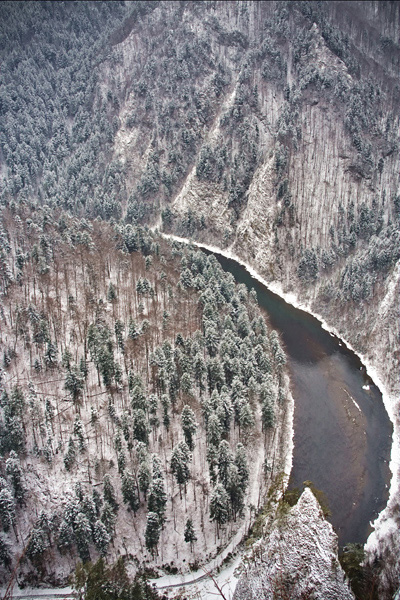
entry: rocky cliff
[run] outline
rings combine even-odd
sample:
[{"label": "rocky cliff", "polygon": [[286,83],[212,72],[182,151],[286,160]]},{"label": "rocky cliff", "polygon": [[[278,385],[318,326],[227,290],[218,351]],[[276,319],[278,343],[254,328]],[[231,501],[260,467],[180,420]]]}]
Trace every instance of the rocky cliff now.
[{"label": "rocky cliff", "polygon": [[296,505],[286,512],[279,509],[275,520],[269,527],[263,540],[255,544],[243,568],[243,573],[236,587],[233,600],[262,600],[272,598],[312,598],[324,600],[350,600],[354,597],[345,581],[344,573],[337,559],[337,538],[331,526],[324,518],[318,502],[310,489],[306,488]]}]

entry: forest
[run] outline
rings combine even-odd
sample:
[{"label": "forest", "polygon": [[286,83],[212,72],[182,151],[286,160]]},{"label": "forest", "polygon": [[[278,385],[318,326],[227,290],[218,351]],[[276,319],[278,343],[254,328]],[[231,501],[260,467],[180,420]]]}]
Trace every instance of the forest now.
[{"label": "forest", "polygon": [[[398,2],[282,1],[118,1],[0,2],[0,524],[0,577],[5,582],[17,566],[21,584],[64,583],[79,561],[90,561],[95,573],[112,579],[126,568],[116,561],[124,554],[130,579],[142,568],[157,566],[167,572],[194,567],[214,556],[238,531],[245,531],[261,509],[267,491],[282,471],[282,427],[288,417],[289,385],[284,347],[257,305],[255,293],[234,282],[213,256],[165,239],[157,231],[228,249],[335,326],[362,356],[386,356],[381,371],[393,397],[398,393],[398,323],[395,300],[400,249],[400,194],[398,164],[400,46],[398,36]],[[76,575],[81,583],[92,576],[89,569]]]},{"label": "forest", "polygon": [[[288,390],[285,355],[276,332],[270,330],[257,305],[255,293],[235,283],[233,276],[224,272],[214,256],[163,239],[146,228],[79,219],[57,209],[22,205],[19,210],[4,209],[2,239],[6,252],[9,280],[3,281],[1,312],[2,366],[0,412],[1,483],[0,502],[2,563],[8,570],[23,550],[22,572],[31,583],[46,580],[70,570],[78,558],[83,562],[102,556],[116,559],[123,552],[138,568],[153,563],[172,569],[184,559],[194,564],[208,558],[239,529],[254,497],[258,498],[251,510],[256,511],[273,476],[281,470],[276,423],[285,412]],[[139,554],[147,557],[140,565]]]}]

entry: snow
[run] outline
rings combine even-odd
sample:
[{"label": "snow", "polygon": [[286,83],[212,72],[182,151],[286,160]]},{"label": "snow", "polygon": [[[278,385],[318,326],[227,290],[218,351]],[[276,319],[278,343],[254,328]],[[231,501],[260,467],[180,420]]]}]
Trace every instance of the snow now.
[{"label": "snow", "polygon": [[312,597],[317,600],[352,600],[353,595],[345,582],[345,577],[337,557],[337,537],[330,523],[325,520],[318,502],[309,488],[305,489],[297,504],[285,514],[284,507],[279,507],[272,523],[268,523],[263,539],[256,543],[248,557],[249,561],[243,568],[244,572],[237,585],[233,600],[266,600],[275,596],[277,590],[284,588],[290,598],[299,598],[312,591]]},{"label": "snow", "polygon": [[[293,306],[310,314],[319,320],[323,328],[331,335],[342,339],[344,344],[355,354],[359,357],[366,368],[366,372],[374,384],[380,389],[385,408],[393,425],[393,434],[391,456],[389,467],[392,475],[388,501],[387,506],[372,524],[374,530],[367,541],[365,548],[367,552],[374,553],[383,548],[385,544],[384,540],[389,540],[391,533],[398,542],[399,534],[398,523],[396,519],[396,506],[400,485],[400,435],[399,398],[389,391],[383,380],[384,367],[383,363],[385,356],[380,360],[375,357],[373,361],[359,352],[333,327],[329,325],[321,315],[311,310],[308,304],[300,302],[296,294],[284,292],[281,282],[269,282],[259,275],[254,268],[240,258],[232,251],[232,247],[224,249],[175,236],[162,233],[164,237],[184,243],[189,243],[234,260],[240,264],[256,279],[274,293]],[[393,305],[400,279],[400,262],[396,266],[385,295],[379,307],[379,313],[383,314]]]},{"label": "snow", "polygon": [[[12,597],[14,600],[41,599],[49,598],[50,599],[62,598],[65,600],[75,600],[75,593],[71,587],[57,588],[33,588],[27,587],[22,589],[15,585],[12,592]],[[1,589],[0,592],[3,596],[5,592],[5,589]]]}]

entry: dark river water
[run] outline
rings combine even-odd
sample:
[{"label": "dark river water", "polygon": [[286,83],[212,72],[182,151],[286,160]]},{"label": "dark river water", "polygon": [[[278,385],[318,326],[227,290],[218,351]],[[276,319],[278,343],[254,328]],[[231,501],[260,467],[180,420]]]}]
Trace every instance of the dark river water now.
[{"label": "dark river water", "polygon": [[392,435],[392,426],[383,404],[381,392],[371,381],[358,357],[336,338],[323,329],[319,321],[308,314],[291,306],[256,280],[238,262],[216,255],[225,270],[230,271],[238,281],[256,289],[259,305],[267,312],[271,326],[279,332],[287,354],[289,371],[295,403],[293,467],[289,487],[301,487],[303,482],[308,480],[325,493],[331,513],[330,519],[339,537],[339,545],[354,542],[364,543],[371,531],[370,523],[386,505],[390,481],[389,465]]}]

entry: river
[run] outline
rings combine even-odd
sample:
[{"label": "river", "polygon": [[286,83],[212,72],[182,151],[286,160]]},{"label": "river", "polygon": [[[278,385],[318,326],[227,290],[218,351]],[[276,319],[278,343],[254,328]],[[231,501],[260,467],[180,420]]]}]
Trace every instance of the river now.
[{"label": "river", "polygon": [[340,547],[349,542],[365,543],[372,529],[370,524],[385,506],[388,498],[390,479],[389,463],[392,439],[392,426],[383,404],[381,393],[368,376],[359,358],[337,338],[325,330],[316,318],[290,305],[251,276],[245,268],[232,259],[216,254],[223,268],[232,273],[237,281],[256,290],[260,307],[265,310],[271,326],[279,332],[285,347],[295,403],[294,422],[294,442],[293,465],[288,487],[301,487],[303,482],[309,480],[326,495],[331,515],[330,520],[338,535]]}]

